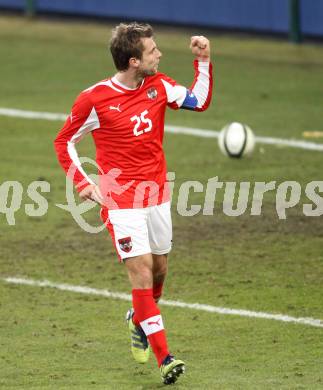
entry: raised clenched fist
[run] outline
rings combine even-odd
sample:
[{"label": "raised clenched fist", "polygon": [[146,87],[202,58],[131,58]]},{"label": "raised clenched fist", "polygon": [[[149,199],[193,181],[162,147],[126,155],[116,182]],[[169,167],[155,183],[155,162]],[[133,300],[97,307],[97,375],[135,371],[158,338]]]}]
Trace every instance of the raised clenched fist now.
[{"label": "raised clenched fist", "polygon": [[210,45],[209,41],[206,37],[202,36],[193,36],[191,37],[190,50],[191,48],[193,54],[197,57],[198,60],[204,61],[208,61],[210,58]]}]

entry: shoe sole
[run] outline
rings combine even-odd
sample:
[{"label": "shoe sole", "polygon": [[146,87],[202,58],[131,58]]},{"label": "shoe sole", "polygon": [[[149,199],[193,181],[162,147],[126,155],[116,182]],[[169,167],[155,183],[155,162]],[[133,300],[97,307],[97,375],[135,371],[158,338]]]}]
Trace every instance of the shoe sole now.
[{"label": "shoe sole", "polygon": [[172,384],[176,382],[179,376],[185,372],[185,366],[184,364],[180,364],[180,365],[173,367],[173,368],[166,376],[163,380],[163,383],[167,385],[170,384]]}]

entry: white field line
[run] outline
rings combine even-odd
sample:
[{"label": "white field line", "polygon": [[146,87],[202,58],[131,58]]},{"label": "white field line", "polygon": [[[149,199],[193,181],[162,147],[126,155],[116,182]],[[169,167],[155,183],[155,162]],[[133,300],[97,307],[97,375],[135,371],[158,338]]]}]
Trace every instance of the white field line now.
[{"label": "white field line", "polygon": [[6,108],[0,107],[0,115],[5,116],[18,118],[35,119],[42,119],[52,121],[65,121],[68,115],[66,114],[61,113],[39,112],[22,110],[18,109]]},{"label": "white field line", "polygon": [[[30,119],[41,119],[53,121],[63,121],[67,119],[67,114],[61,113],[39,112],[0,107],[0,115],[5,116]],[[285,146],[318,151],[323,151],[323,144],[298,140],[256,136],[256,142],[262,144],[267,144]],[[182,134],[205,138],[218,138],[220,132],[218,131],[203,129],[166,125],[164,131],[175,134]]]},{"label": "white field line", "polygon": [[[158,302],[162,305],[182,308],[203,311],[212,313],[234,315],[245,317],[265,319],[294,323],[323,328],[323,320],[311,318],[298,318],[281,314],[273,314],[269,313],[219,307],[204,304],[194,303],[192,304],[179,301],[165,300],[163,299]],[[83,286],[78,286],[51,282],[46,280],[42,281],[30,279],[13,277],[2,278],[2,280],[8,283],[41,287],[47,287],[60,290],[91,295],[103,296],[104,297],[128,301],[132,300],[131,295],[125,293],[115,292]]]}]

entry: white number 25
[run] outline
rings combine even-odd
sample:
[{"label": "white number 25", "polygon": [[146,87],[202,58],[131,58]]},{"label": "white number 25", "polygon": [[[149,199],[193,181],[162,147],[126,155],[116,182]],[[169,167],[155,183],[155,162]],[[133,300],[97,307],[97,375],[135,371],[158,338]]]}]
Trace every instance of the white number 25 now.
[{"label": "white number 25", "polygon": [[[139,136],[145,132],[147,132],[151,131],[152,127],[152,121],[148,118],[145,116],[148,114],[148,110],[144,110],[140,115],[140,116],[135,115],[130,118],[130,119],[132,122],[136,122],[134,127],[133,132],[135,136]],[[139,127],[140,127],[141,123],[147,124],[147,127],[143,129],[138,131]]]}]

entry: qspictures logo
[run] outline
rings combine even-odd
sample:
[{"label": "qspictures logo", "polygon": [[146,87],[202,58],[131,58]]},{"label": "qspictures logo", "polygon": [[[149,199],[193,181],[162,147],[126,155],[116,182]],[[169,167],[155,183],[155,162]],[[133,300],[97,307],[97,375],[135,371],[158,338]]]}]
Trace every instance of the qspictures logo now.
[{"label": "qspictures logo", "polygon": [[[205,184],[195,180],[185,181],[181,183],[176,182],[176,172],[168,172],[167,177],[168,185],[164,188],[172,201],[175,185],[178,192],[175,203],[171,202],[178,214],[184,217],[190,217],[198,215],[212,216],[221,213],[231,217],[237,217],[247,214],[254,216],[261,216],[265,207],[264,198],[266,193],[271,193],[275,200],[274,202],[277,218],[282,221],[288,218],[287,210],[299,206],[303,215],[309,217],[321,217],[323,213],[323,181],[310,181],[305,186],[294,180],[280,182],[276,181],[262,182],[242,181],[244,182],[222,181],[218,176],[209,178]],[[0,184],[0,212],[5,218],[6,223],[11,226],[15,226],[17,222],[16,213],[21,210],[30,217],[37,218],[45,216],[51,206],[59,208],[69,213],[80,228],[87,232],[95,234],[105,229],[105,225],[99,218],[95,226],[87,220],[86,215],[91,209],[100,207],[95,201],[81,201],[75,190],[72,180],[66,178],[65,204],[54,203],[50,206],[47,199],[51,191],[50,183],[45,180],[32,181],[26,188],[18,181],[5,181]],[[91,176],[92,183],[97,183],[103,196],[104,206],[110,209],[117,209],[118,205],[114,199],[114,195],[123,195],[134,183],[134,179],[121,185],[118,179],[123,174],[120,169],[115,168],[106,173],[98,166],[94,160],[87,158],[81,158],[81,162],[91,164],[97,169],[100,174]],[[151,181],[139,183],[134,189],[134,207],[142,207],[145,194],[149,193],[148,206],[152,206],[158,203],[158,184]],[[72,167],[68,174],[72,178],[75,173]],[[199,202],[193,201],[198,193]]]}]

